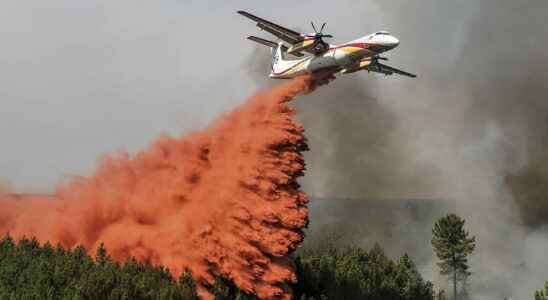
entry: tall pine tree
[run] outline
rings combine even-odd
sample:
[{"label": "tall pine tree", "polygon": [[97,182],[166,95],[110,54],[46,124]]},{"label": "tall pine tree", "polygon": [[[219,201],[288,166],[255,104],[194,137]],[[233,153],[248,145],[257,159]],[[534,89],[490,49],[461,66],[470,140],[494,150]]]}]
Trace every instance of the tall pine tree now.
[{"label": "tall pine tree", "polygon": [[440,261],[436,264],[440,267],[440,273],[443,275],[450,275],[453,282],[453,291],[454,299],[457,299],[457,281],[464,281],[470,274],[467,256],[472,253],[475,248],[475,236],[469,237],[469,233],[464,230],[464,220],[455,214],[450,214],[438,220],[434,225],[432,244],[435,252]]}]

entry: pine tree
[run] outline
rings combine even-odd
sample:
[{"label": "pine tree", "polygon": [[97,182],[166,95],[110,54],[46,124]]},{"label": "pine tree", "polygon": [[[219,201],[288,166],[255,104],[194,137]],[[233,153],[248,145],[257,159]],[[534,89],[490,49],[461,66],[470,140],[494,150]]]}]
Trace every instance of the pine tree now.
[{"label": "pine tree", "polygon": [[197,293],[196,288],[196,284],[191,274],[190,270],[186,269],[185,272],[183,272],[179,278],[179,286],[182,291],[183,298],[187,300],[195,300],[199,299]]},{"label": "pine tree", "polygon": [[545,284],[545,286],[544,291],[540,290],[535,292],[535,300],[548,300],[548,280]]},{"label": "pine tree", "polygon": [[457,299],[457,281],[464,281],[470,274],[467,256],[472,253],[475,248],[475,236],[469,237],[469,232],[464,230],[464,225],[465,221],[461,218],[454,214],[450,214],[438,220],[434,225],[432,244],[437,257],[441,260],[437,264],[440,268],[441,275],[450,275],[453,282],[453,291],[454,299]]}]

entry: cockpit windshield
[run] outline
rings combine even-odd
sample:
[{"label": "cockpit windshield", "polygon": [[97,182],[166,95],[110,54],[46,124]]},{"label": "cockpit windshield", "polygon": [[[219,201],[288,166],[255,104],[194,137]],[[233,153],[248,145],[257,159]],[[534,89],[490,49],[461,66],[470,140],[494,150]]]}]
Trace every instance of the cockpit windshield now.
[{"label": "cockpit windshield", "polygon": [[386,31],[378,31],[380,32],[376,32],[375,35],[390,35],[390,33]]}]

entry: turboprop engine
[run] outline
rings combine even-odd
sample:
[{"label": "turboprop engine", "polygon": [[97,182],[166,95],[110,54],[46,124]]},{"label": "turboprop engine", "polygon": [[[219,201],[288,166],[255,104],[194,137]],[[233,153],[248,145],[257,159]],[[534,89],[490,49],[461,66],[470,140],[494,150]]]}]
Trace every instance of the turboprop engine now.
[{"label": "turboprop engine", "polygon": [[353,73],[362,70],[374,71],[388,75],[392,74],[392,71],[382,69],[388,66],[380,65],[378,61],[383,60],[387,61],[388,58],[377,56],[372,57],[364,58],[358,63],[341,70],[340,72],[344,74]]},{"label": "turboprop engine", "polygon": [[314,48],[321,40],[314,37],[306,37],[303,41],[296,44],[295,44],[288,49],[287,53],[290,54],[298,53],[298,52],[309,49]]},{"label": "turboprop engine", "polygon": [[329,48],[328,44],[321,39],[324,38],[332,38],[333,36],[329,34],[324,34],[323,31],[327,23],[322,24],[320,31],[317,30],[313,22],[311,22],[312,28],[314,29],[314,33],[305,35],[303,40],[293,45],[288,49],[287,54],[293,54],[301,51],[305,51],[309,49],[320,48],[321,50],[325,50]]},{"label": "turboprop engine", "polygon": [[344,74],[352,73],[365,69],[367,69],[372,63],[372,59],[370,58],[367,58],[363,59],[356,64],[354,64],[340,71]]}]

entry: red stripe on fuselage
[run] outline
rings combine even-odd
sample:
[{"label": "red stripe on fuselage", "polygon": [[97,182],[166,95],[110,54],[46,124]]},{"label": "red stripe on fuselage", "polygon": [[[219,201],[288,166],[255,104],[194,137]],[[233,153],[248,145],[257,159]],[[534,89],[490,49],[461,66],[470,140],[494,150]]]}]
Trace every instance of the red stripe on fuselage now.
[{"label": "red stripe on fuselage", "polygon": [[294,65],[281,72],[277,73],[273,71],[272,70],[272,74],[277,75],[281,75],[291,70],[304,63],[308,60],[312,59],[313,58],[312,56],[308,58],[301,61],[302,62],[297,63]]}]

